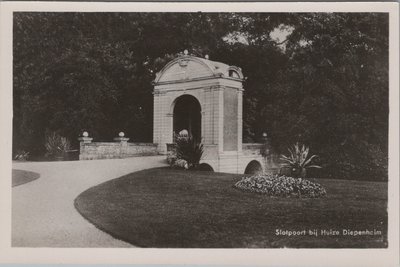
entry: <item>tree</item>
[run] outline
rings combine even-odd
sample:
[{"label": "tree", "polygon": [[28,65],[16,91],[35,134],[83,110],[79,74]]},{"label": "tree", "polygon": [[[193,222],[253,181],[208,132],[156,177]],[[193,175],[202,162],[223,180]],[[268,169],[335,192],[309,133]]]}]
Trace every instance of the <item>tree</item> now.
[{"label": "tree", "polygon": [[[190,53],[202,57],[207,54],[214,60],[241,67],[246,77],[244,84],[244,141],[257,142],[263,131],[267,132],[277,152],[283,152],[287,146],[297,142],[305,143],[320,157],[323,168],[318,175],[351,178],[387,178],[388,86],[388,15],[382,13],[146,13],[14,13],[14,104],[13,149],[24,149],[37,154],[43,153],[45,132],[52,131],[68,137],[76,147],[78,135],[85,130],[98,140],[109,140],[122,130],[133,140],[151,142],[153,105],[152,82],[157,72],[181,51],[188,48]],[[281,41],[273,37],[274,32],[281,36]]]},{"label": "tree", "polygon": [[[266,107],[262,113],[263,121],[274,123],[270,129],[276,144],[284,146],[297,141],[305,142],[315,149],[325,164],[325,174],[334,177],[387,179],[388,92],[388,14],[365,13],[359,14],[335,13],[329,14],[317,13],[315,14],[304,14],[288,21],[294,30],[288,37],[285,54],[290,58],[285,73],[286,81],[281,81],[270,90],[275,92],[280,90],[282,99],[273,99],[280,107],[265,103]],[[280,114],[284,109],[285,115]],[[276,118],[280,118],[278,124]]]}]

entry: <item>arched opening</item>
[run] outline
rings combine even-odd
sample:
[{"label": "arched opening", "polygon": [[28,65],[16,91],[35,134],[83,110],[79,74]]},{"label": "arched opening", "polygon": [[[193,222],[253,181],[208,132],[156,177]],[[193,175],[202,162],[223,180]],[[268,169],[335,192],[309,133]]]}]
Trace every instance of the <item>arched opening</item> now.
[{"label": "arched opening", "polygon": [[183,95],[176,99],[174,108],[173,113],[173,129],[174,133],[178,134],[181,130],[187,130],[190,135],[198,142],[201,142],[201,107],[199,101],[195,97],[188,95]]},{"label": "arched opening", "polygon": [[229,77],[238,78],[240,78],[239,74],[235,71],[233,70],[229,70]]},{"label": "arched opening", "polygon": [[261,165],[258,161],[254,160],[247,165],[247,166],[244,173],[247,174],[258,174],[263,172],[262,166]]},{"label": "arched opening", "polygon": [[214,172],[214,170],[211,165],[210,165],[206,163],[202,163],[198,166],[197,170],[201,171],[205,171]]}]

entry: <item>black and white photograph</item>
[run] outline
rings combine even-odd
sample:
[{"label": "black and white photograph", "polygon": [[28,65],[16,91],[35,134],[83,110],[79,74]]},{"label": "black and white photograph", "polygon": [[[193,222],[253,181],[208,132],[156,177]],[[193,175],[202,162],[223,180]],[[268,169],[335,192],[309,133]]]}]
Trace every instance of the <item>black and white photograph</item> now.
[{"label": "black and white photograph", "polygon": [[246,10],[224,8],[220,5],[209,9],[187,3],[190,8],[162,8],[162,4],[153,10],[135,8],[135,3],[124,8],[98,10],[90,3],[91,10],[73,8],[54,10],[15,9],[9,15],[12,25],[9,43],[12,50],[10,69],[10,91],[8,124],[10,139],[6,140],[9,181],[5,182],[10,212],[9,225],[9,249],[98,248],[140,252],[149,249],[243,249],[273,252],[312,249],[341,251],[348,249],[368,255],[368,250],[384,252],[398,248],[398,212],[390,208],[398,199],[398,165],[388,162],[398,156],[398,137],[392,138],[398,127],[389,116],[398,116],[398,87],[398,51],[389,50],[398,47],[398,37],[390,34],[394,16],[398,25],[398,5],[382,5],[382,9],[358,8],[337,11],[284,9],[269,11],[268,5]]}]

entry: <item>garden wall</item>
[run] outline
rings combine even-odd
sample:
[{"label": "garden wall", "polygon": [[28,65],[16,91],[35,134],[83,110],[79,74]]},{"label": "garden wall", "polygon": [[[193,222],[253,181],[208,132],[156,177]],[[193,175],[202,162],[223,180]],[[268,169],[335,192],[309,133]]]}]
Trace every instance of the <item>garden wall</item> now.
[{"label": "garden wall", "polygon": [[[214,171],[218,172],[235,173],[244,173],[247,167],[251,162],[255,161],[259,163],[265,172],[274,173],[278,173],[280,169],[280,164],[279,157],[272,149],[268,143],[246,143],[242,145],[242,151],[227,151],[218,153],[218,149],[217,145],[204,145],[204,153],[201,163],[206,163],[212,167]],[[167,144],[167,151],[170,152],[175,149],[175,144]]]},{"label": "garden wall", "polygon": [[88,143],[82,142],[80,144],[80,150],[79,159],[82,160],[105,159],[122,158],[132,157],[136,156],[157,155],[157,145],[150,143],[139,143],[117,142],[92,142]]}]

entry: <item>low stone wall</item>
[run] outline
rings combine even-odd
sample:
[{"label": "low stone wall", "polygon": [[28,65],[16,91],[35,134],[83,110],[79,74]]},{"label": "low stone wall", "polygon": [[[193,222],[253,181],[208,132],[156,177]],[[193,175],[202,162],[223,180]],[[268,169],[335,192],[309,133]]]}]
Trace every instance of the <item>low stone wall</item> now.
[{"label": "low stone wall", "polygon": [[265,171],[274,173],[278,173],[280,168],[281,168],[281,162],[278,154],[276,154],[269,143],[244,143],[242,148],[243,154],[244,155],[250,157],[252,156],[257,157],[262,157],[262,163]]},{"label": "low stone wall", "polygon": [[[248,165],[253,161],[257,162],[262,166],[263,171],[271,173],[278,173],[280,168],[280,163],[278,155],[273,151],[269,143],[244,143],[242,146],[242,151],[238,151],[218,152],[218,148],[217,145],[204,145],[204,154],[201,163],[206,163],[212,167],[214,171],[218,172],[235,173],[239,174],[244,173]],[[167,144],[167,151],[170,152],[174,150],[176,145],[174,144]]]},{"label": "low stone wall", "polygon": [[157,155],[157,145],[152,143],[139,143],[117,142],[91,142],[89,143],[81,142],[80,146],[80,150],[79,159],[82,160],[105,159],[121,158],[125,158],[137,156],[153,155]]},{"label": "low stone wall", "polygon": [[242,151],[244,155],[262,155],[263,149],[264,151],[266,145],[261,143],[243,143],[242,146]]}]

